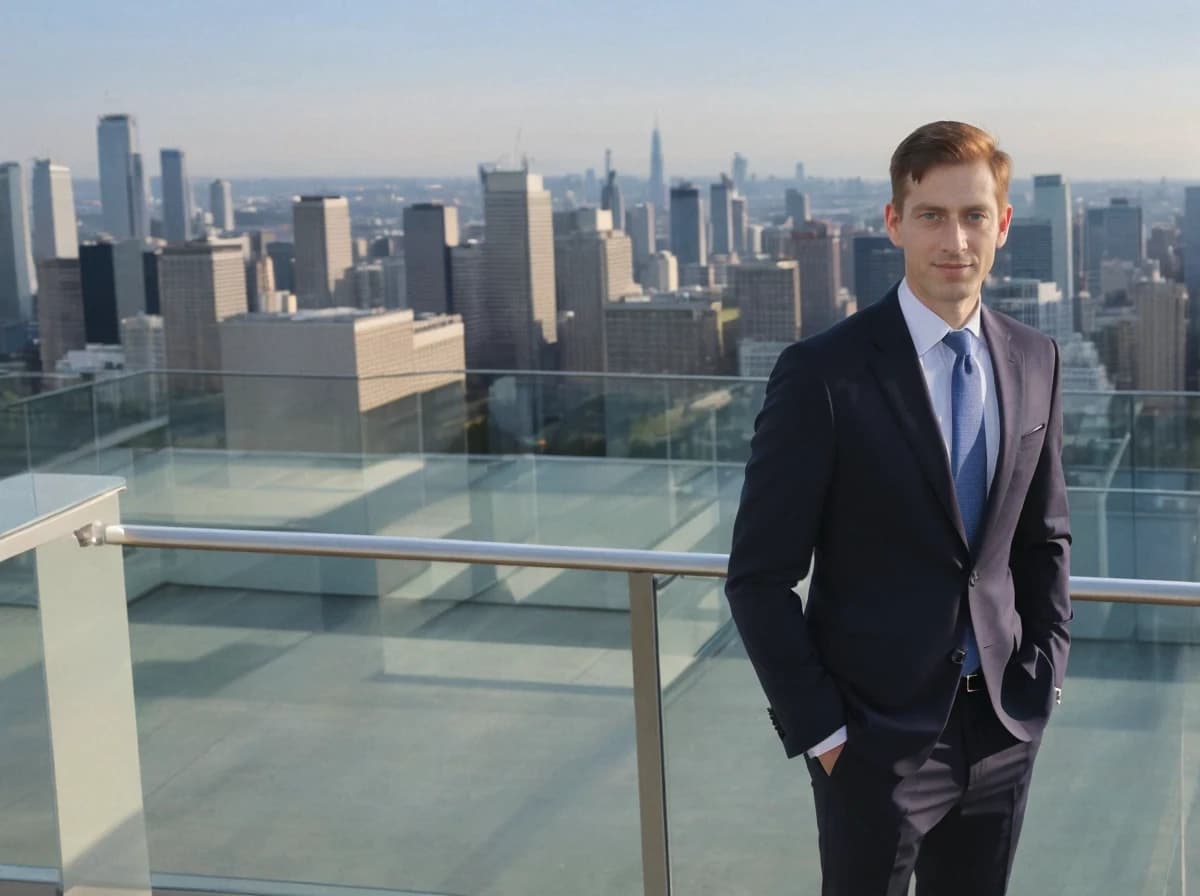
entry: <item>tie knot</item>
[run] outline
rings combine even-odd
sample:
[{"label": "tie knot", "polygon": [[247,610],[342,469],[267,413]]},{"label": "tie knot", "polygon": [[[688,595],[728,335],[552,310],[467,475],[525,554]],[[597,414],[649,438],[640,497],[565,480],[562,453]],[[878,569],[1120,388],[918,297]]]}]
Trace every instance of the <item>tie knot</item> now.
[{"label": "tie knot", "polygon": [[942,341],[955,352],[956,356],[961,357],[965,356],[970,357],[972,353],[972,335],[969,330],[964,329],[956,331],[952,330],[946,333]]}]

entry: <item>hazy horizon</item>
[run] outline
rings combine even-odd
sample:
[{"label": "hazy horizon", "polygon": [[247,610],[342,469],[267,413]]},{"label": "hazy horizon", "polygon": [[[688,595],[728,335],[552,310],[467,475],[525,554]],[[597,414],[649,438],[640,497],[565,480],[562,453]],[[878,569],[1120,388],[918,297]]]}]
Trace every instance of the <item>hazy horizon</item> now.
[{"label": "hazy horizon", "polygon": [[0,98],[0,157],[20,160],[49,155],[83,178],[96,177],[96,119],[123,111],[136,116],[147,175],[158,175],[160,147],[182,148],[193,178],[472,177],[479,162],[513,162],[527,154],[533,170],[551,177],[602,168],[605,148],[612,148],[616,170],[646,177],[652,123],[661,122],[667,176],[716,176],[741,151],[758,177],[788,177],[800,161],[812,177],[882,179],[894,145],[918,124],[938,118],[961,118],[990,129],[1014,158],[1017,178],[1057,171],[1074,180],[1200,180],[1200,71],[1191,42],[1200,29],[1200,9],[1146,0],[1131,19],[1128,4],[1105,0],[1077,10],[1018,0],[996,9],[922,0],[900,7],[879,2],[811,9],[770,0],[732,15],[728,3],[666,1],[647,7],[626,0],[575,9],[539,0],[509,6],[464,2],[452,7],[374,0],[349,6],[307,0],[269,9],[220,0],[202,6],[165,3],[152,9],[123,0],[99,7],[71,1],[25,11],[5,32],[6,56],[22,85]]}]

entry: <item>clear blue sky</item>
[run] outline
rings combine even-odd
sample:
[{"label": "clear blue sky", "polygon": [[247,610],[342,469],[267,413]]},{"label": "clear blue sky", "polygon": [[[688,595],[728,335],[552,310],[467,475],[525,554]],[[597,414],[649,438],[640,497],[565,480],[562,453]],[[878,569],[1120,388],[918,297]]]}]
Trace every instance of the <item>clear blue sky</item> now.
[{"label": "clear blue sky", "polygon": [[814,175],[883,176],[893,146],[916,125],[935,118],[963,118],[991,129],[1016,159],[1017,175],[1059,170],[1071,177],[1200,178],[1200,4],[1178,0],[1010,0],[1000,3],[675,0],[514,0],[510,3],[434,0],[135,2],[65,0],[4,11],[0,59],[0,159],[54,156],[87,178],[96,174],[95,123],[99,113],[123,111],[137,115],[148,172],[158,174],[158,148],[175,145],[187,151],[192,176],[301,175],[472,175],[476,162],[511,158],[516,145],[546,174],[602,167],[604,147],[613,147],[616,167],[645,176],[652,120],[662,121],[668,174],[716,174],[740,150],[758,174],[787,173],[802,159]]}]

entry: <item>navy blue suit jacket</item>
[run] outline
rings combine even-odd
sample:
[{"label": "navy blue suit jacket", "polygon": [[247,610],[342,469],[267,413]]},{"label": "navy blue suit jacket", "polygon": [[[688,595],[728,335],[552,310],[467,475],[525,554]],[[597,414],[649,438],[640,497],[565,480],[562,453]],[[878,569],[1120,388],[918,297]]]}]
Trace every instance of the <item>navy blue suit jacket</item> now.
[{"label": "navy blue suit jacket", "polygon": [[[945,447],[895,288],[882,300],[817,336],[787,347],[774,368],[756,425],[733,537],[726,591],[737,627],[769,702],[771,718],[789,756],[801,754],[844,725],[857,753],[906,775],[925,761],[945,725],[963,667],[952,662],[969,611],[977,638],[988,694],[1000,721],[1021,741],[1041,736],[1065,672],[1069,645],[1069,517],[1061,457],[1062,432],[1059,354],[1051,338],[984,307],[981,323],[995,373],[1002,436],[979,545],[974,554],[966,543]],[[812,566],[806,606],[792,590]]]}]

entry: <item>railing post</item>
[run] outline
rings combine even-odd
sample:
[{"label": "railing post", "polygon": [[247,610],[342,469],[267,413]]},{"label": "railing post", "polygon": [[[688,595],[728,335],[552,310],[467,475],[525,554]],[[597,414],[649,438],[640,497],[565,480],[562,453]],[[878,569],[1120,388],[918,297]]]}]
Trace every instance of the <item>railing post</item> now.
[{"label": "railing post", "polygon": [[645,896],[669,896],[671,890],[663,728],[658,633],[657,590],[653,574],[635,572],[629,574],[629,585],[635,726],[644,892]]},{"label": "railing post", "polygon": [[61,862],[61,893],[68,896],[150,896],[150,875],[134,699],[123,559],[120,549],[81,551],[77,532],[94,524],[119,524],[119,478],[34,474],[0,480],[0,561],[32,549],[36,558],[38,612],[41,634],[56,814]]}]

